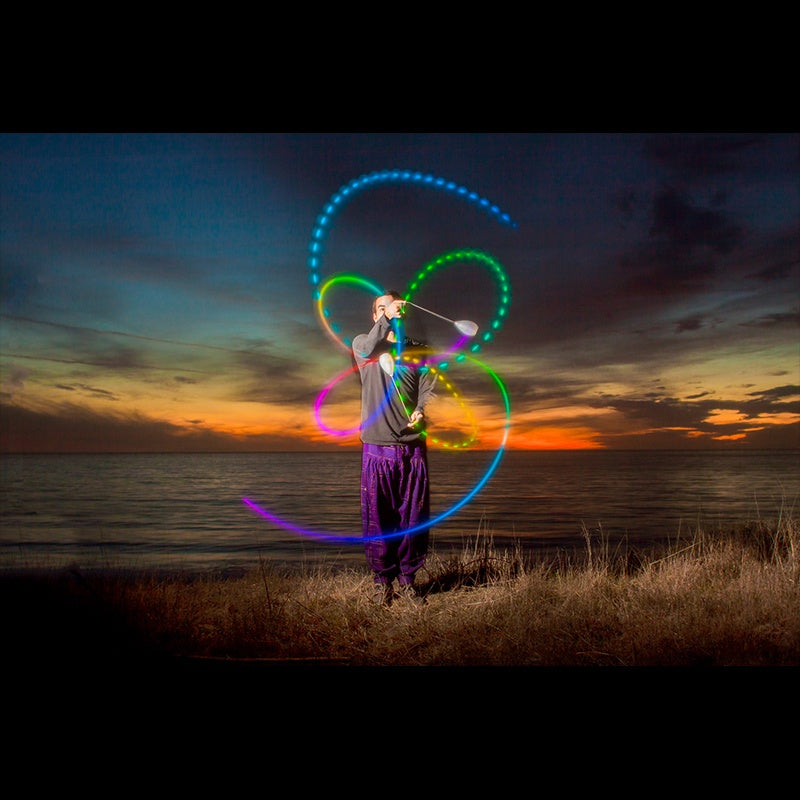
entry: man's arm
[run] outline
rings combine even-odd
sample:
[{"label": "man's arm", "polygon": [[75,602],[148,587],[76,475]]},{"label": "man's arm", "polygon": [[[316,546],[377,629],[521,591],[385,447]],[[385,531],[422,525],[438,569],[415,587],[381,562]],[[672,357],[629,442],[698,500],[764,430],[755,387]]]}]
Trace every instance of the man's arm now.
[{"label": "man's arm", "polygon": [[369,333],[356,336],[353,341],[353,349],[357,363],[362,363],[373,356],[379,344],[386,339],[392,329],[391,318],[402,318],[405,301],[401,300],[394,300],[385,307],[384,311],[378,318]]},{"label": "man's arm", "polygon": [[385,315],[381,315],[370,331],[366,334],[360,334],[353,338],[353,350],[357,363],[362,363],[372,357],[381,342],[385,341],[387,336],[391,329],[391,325],[389,320]]}]

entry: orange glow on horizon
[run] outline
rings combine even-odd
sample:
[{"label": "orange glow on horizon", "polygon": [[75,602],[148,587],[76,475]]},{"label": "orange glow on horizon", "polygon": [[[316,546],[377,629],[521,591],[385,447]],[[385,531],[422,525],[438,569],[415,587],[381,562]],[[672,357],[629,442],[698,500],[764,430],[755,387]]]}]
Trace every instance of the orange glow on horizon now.
[{"label": "orange glow on horizon", "polygon": [[[303,419],[283,420],[283,425],[272,415],[263,415],[257,420],[252,418],[235,421],[206,418],[201,425],[187,425],[185,421],[171,420],[187,432],[202,430],[230,437],[238,441],[278,435],[295,438],[300,446],[304,442],[310,445],[328,444],[345,447],[359,447],[360,443],[358,432],[340,436],[330,434],[320,429],[310,414]],[[515,431],[513,420],[505,446],[510,450],[564,450],[605,449],[604,445],[597,441],[598,432],[589,428],[575,428],[555,426],[544,426],[522,432]],[[495,419],[481,428],[477,439],[464,448],[453,447],[453,449],[476,450],[497,450],[503,442],[504,428],[500,421]],[[459,438],[454,430],[453,435],[441,435],[441,443],[430,443],[436,449],[448,449],[450,442],[458,442]],[[352,426],[356,420],[340,418],[342,428]]]},{"label": "orange glow on horizon", "polygon": [[535,450],[570,450],[593,449],[604,449],[604,446],[596,441],[597,432],[587,429],[582,429],[551,427],[543,427],[521,434],[514,434],[513,429],[509,441],[508,449]]}]

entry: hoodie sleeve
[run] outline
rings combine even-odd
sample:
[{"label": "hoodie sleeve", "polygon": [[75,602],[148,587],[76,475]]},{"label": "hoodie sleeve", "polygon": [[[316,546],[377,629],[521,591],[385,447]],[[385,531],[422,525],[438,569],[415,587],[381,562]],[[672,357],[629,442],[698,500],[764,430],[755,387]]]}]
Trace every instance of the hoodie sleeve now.
[{"label": "hoodie sleeve", "polygon": [[381,343],[385,341],[387,336],[391,329],[391,324],[389,320],[385,315],[381,315],[370,331],[365,334],[360,334],[354,337],[352,347],[354,356],[358,365],[362,364],[367,360],[371,358]]}]

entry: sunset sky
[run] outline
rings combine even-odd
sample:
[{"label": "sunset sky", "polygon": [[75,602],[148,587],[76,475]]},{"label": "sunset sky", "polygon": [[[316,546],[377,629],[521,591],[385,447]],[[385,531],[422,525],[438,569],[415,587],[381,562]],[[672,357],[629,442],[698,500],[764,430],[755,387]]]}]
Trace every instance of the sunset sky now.
[{"label": "sunset sky", "polygon": [[[464,249],[484,252],[501,264],[510,284],[508,313],[493,330],[502,297],[496,274],[468,260],[431,272],[416,296],[419,303],[450,319],[478,322],[480,351],[450,366],[429,416],[445,442],[456,442],[469,427],[477,432],[476,447],[496,447],[505,427],[503,398],[486,367],[500,377],[511,401],[510,448],[800,448],[800,135],[793,133],[380,133],[66,134],[0,134],[0,381],[0,448],[3,452],[296,450],[357,445],[357,434],[334,435],[358,425],[358,384],[348,355],[317,316],[309,267],[311,235],[330,198],[357,177],[395,169],[439,177],[486,199],[516,223],[508,225],[453,190],[406,180],[374,184],[346,198],[328,224],[319,278],[352,273],[403,292],[421,269],[441,255]],[[370,294],[360,285],[340,284],[328,294],[330,319],[347,338],[370,329]],[[412,308],[406,322],[407,334],[445,350],[455,341],[455,326]]]}]

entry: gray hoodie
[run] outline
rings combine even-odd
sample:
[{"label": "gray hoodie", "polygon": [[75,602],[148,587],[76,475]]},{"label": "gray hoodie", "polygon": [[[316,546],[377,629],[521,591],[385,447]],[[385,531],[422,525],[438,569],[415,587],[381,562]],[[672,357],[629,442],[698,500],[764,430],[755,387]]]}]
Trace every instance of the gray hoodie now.
[{"label": "gray hoodie", "polygon": [[[352,347],[354,358],[359,370],[362,385],[361,400],[361,441],[368,444],[387,445],[411,443],[423,439],[424,421],[409,428],[409,414],[416,410],[424,411],[426,403],[433,395],[435,375],[426,368],[398,360],[395,364],[394,378],[405,401],[402,403],[397,391],[392,385],[393,379],[382,368],[377,359],[383,352],[391,352],[397,345],[386,340],[391,329],[391,322],[382,314],[369,333],[354,336]],[[405,337],[401,351],[412,347],[415,354],[425,346],[421,343]]]}]

